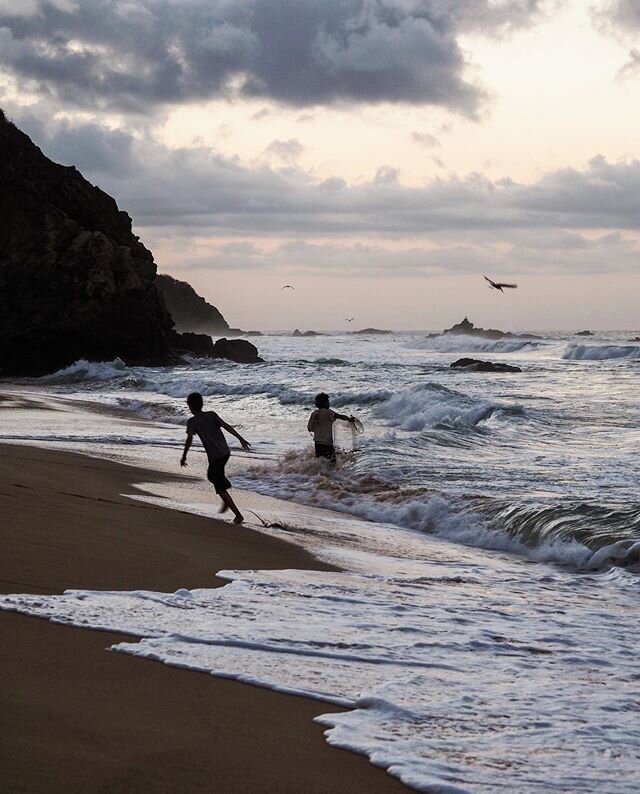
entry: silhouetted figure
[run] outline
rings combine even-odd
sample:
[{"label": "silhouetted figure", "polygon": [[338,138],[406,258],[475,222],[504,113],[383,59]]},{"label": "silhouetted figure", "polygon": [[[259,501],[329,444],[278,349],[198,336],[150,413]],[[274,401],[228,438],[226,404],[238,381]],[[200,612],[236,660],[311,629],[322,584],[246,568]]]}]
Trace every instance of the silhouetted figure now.
[{"label": "silhouetted figure", "polygon": [[508,288],[512,289],[517,288],[518,284],[508,283],[504,283],[496,282],[492,280],[484,275],[485,280],[489,282],[491,288],[498,290],[503,292],[503,288]]},{"label": "silhouetted figure", "polygon": [[242,523],[244,519],[228,491],[232,485],[225,475],[225,468],[230,456],[230,451],[222,429],[236,436],[244,449],[249,449],[250,445],[234,428],[225,422],[213,411],[203,411],[203,399],[200,393],[190,393],[187,399],[187,404],[193,416],[188,420],[186,429],[187,437],[180,465],[187,466],[187,453],[192,443],[194,434],[198,435],[206,451],[209,462],[207,476],[223,503],[219,513],[223,513],[230,508],[234,514],[234,523],[238,524]]},{"label": "silhouetted figure", "polygon": [[338,419],[354,423],[356,418],[337,413],[330,408],[330,401],[327,393],[319,393],[315,399],[316,410],[311,413],[308,423],[308,431],[314,434],[315,456],[325,458],[335,465],[336,457],[333,435],[333,423]]}]

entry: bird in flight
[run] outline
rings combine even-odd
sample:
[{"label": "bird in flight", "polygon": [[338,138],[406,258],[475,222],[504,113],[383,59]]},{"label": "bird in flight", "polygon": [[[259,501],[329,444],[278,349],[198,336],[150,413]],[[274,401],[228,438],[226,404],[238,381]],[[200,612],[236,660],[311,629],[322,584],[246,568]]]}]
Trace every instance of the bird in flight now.
[{"label": "bird in flight", "polygon": [[294,288],[293,286],[288,284],[281,287],[281,290],[287,289],[291,289],[295,290],[295,286]]},{"label": "bird in flight", "polygon": [[517,288],[518,284],[496,282],[492,280],[485,275],[484,276],[485,280],[489,282],[490,288],[492,288],[503,292],[503,288]]},{"label": "bird in flight", "polygon": [[355,318],[351,317],[353,318],[346,318],[344,319],[348,322],[352,322]]}]

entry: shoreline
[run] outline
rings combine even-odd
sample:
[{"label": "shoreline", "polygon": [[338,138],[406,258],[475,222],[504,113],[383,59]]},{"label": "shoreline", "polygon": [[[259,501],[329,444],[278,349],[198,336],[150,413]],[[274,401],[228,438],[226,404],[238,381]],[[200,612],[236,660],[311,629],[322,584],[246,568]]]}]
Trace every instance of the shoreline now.
[{"label": "shoreline", "polygon": [[[9,638],[0,651],[0,666],[4,681],[1,709],[3,738],[0,760],[6,792],[79,792],[83,791],[190,792],[275,792],[408,791],[404,785],[371,764],[367,758],[328,746],[313,716],[339,709],[333,705],[105,651],[109,645],[131,638],[111,633],[62,626],[3,610],[0,614]],[[249,528],[128,498],[140,481],[169,482],[174,476],[65,451],[2,443],[0,447],[0,509],[5,518],[0,533],[5,552],[0,559],[0,587],[3,593],[49,593],[72,589],[111,590],[151,589],[172,592],[181,587],[217,587],[226,583],[214,577],[217,570],[235,568],[336,570],[296,545]]]}]

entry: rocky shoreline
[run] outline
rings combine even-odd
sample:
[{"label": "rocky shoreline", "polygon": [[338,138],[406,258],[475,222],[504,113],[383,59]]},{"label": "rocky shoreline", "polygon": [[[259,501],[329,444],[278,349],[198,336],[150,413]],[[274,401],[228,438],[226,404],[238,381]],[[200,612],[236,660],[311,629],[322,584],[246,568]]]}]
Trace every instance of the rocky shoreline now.
[{"label": "rocky shoreline", "polygon": [[[261,361],[254,346],[243,340],[219,340],[216,347],[208,334],[230,329],[223,316],[188,285],[166,276],[158,276],[153,255],[133,232],[130,215],[120,210],[112,197],[86,180],[76,168],[55,164],[0,111],[0,261],[0,375],[44,375],[80,360],[101,361],[119,358],[128,364],[155,365],[174,364],[184,353],[247,362]],[[180,323],[175,323],[170,307],[179,315]]]}]

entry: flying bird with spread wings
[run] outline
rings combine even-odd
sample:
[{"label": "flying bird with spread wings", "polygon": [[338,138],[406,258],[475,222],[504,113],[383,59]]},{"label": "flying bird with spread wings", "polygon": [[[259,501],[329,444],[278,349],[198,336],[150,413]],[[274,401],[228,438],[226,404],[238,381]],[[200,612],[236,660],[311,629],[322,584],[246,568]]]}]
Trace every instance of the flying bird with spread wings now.
[{"label": "flying bird with spread wings", "polygon": [[295,287],[291,286],[293,285],[285,285],[280,288],[282,289],[280,290],[289,289],[295,290]]},{"label": "flying bird with spread wings", "polygon": [[346,321],[350,323],[351,322],[356,318],[353,317],[351,318],[345,318]]},{"label": "flying bird with spread wings", "polygon": [[485,281],[489,282],[490,288],[498,290],[503,293],[503,288],[508,288],[513,289],[517,288],[517,284],[510,283],[496,282],[484,275]]}]

